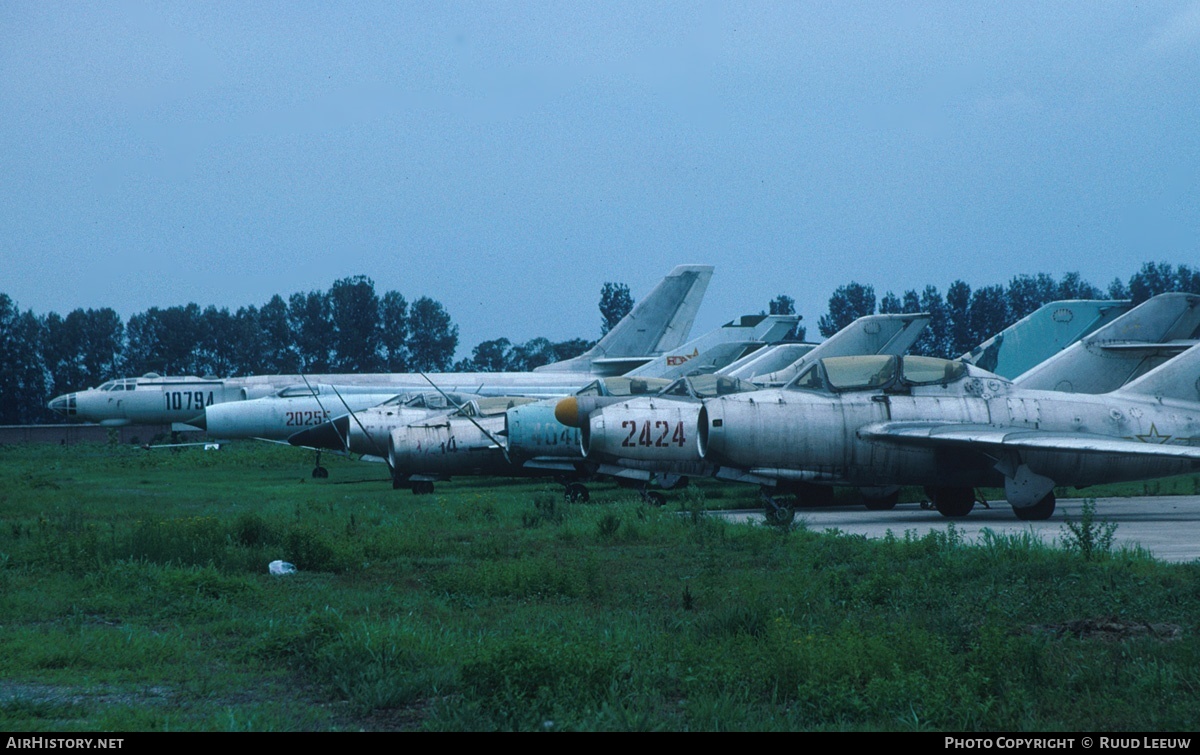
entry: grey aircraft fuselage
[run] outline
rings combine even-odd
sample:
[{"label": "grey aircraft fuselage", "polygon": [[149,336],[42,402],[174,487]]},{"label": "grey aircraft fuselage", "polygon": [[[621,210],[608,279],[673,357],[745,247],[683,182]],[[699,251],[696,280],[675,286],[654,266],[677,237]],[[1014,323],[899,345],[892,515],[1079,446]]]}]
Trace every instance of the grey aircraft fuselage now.
[{"label": "grey aircraft fuselage", "polygon": [[[334,436],[324,428],[307,429],[289,438],[292,444],[330,448],[343,437],[348,438],[348,451],[381,456],[383,447],[397,487],[410,481],[446,480],[453,476],[488,474],[514,476],[553,474],[576,475],[576,465],[581,459],[578,429],[561,427],[553,417],[556,401],[497,397],[461,403],[461,408],[417,418],[388,415],[388,407],[377,407],[329,422],[343,431]],[[611,377],[598,379],[580,391],[590,396],[656,390],[671,383],[667,379]]]},{"label": "grey aircraft fuselage", "polygon": [[[980,487],[1003,487],[1018,516],[1041,519],[1053,512],[1053,487],[1144,480],[1200,469],[1200,401],[1142,394],[1135,387],[1094,396],[1018,388],[1005,379],[970,365],[929,358],[855,357],[822,360],[790,387],[708,399],[685,442],[695,444],[700,457],[716,467],[732,467],[745,476],[779,481],[861,486],[923,485],[936,490],[955,490],[955,500],[937,508],[949,516],[963,515],[962,491]],[[874,384],[847,376],[877,374]]]},{"label": "grey aircraft fuselage", "polygon": [[754,372],[749,381],[736,379],[719,371],[717,375],[720,379],[703,386],[681,383],[658,395],[588,402],[584,399],[567,398],[557,404],[556,415],[563,424],[581,428],[581,452],[598,473],[647,482],[654,479],[673,480],[680,476],[706,476],[716,471],[701,459],[695,445],[677,443],[680,434],[690,432],[700,411],[702,398],[723,393],[755,391],[782,380],[790,380],[816,360],[830,355],[871,354],[902,354],[913,344],[929,321],[929,316],[922,313],[893,313],[860,317],[820,344],[801,350],[795,360],[783,366],[768,359],[750,359],[747,364],[758,363],[764,372]]},{"label": "grey aircraft fuselage", "polygon": [[[218,404],[207,408],[201,424],[211,438],[226,439],[254,439],[282,441],[303,430],[319,428],[337,418],[355,416],[360,422],[346,422],[331,430],[337,442],[317,447],[344,451],[350,436],[363,437],[363,426],[381,417],[400,418],[407,423],[453,407],[440,393],[397,393],[393,390],[370,387],[354,388],[337,388],[327,385],[313,385],[288,388],[271,397]],[[382,457],[386,451],[386,431],[380,435],[381,441],[373,444],[359,443],[363,448],[357,452]],[[449,394],[456,403],[462,404],[478,396],[466,394]]]},{"label": "grey aircraft fuselage", "polygon": [[[501,437],[506,423],[506,412],[537,400],[527,397],[490,397],[469,402],[452,411],[442,412],[405,424],[392,427],[388,435],[387,456],[395,487],[414,481],[429,481],[447,479],[452,475],[512,474],[512,468],[506,456]],[[414,492],[422,492],[415,485]]]},{"label": "grey aircraft fuselage", "polygon": [[57,397],[50,407],[72,419],[97,422],[106,426],[137,424],[181,423],[199,427],[203,425],[205,410],[213,405],[270,397],[284,389],[303,390],[307,385],[324,384],[335,385],[342,394],[357,389],[373,388],[380,394],[422,393],[436,387],[447,392],[470,393],[488,396],[513,395],[548,397],[568,395],[596,378],[592,374],[569,372],[496,372],[492,373],[431,373],[427,376],[407,373],[254,376],[245,378],[153,377],[129,378],[111,381],[97,388]]},{"label": "grey aircraft fuselage", "polygon": [[[1054,364],[1059,375],[1075,375],[1078,385],[1086,378],[1096,393],[1115,389],[1127,380],[1129,369],[1121,370],[1123,360],[1107,355],[1096,363],[1087,361],[1081,336],[1108,349],[1115,339],[1123,345],[1137,334],[1157,338],[1173,333],[1163,328],[1175,322],[1175,329],[1191,329],[1186,313],[1190,305],[1188,296],[1171,294],[1158,297],[1132,310],[1128,301],[1067,300],[1048,303],[963,357],[968,363],[986,362],[1007,370],[1006,377],[1015,378],[1018,384],[1029,375],[1016,376],[1030,363]],[[702,463],[696,446],[645,447],[626,435],[635,426],[639,433],[659,423],[692,427],[700,409],[698,398],[664,397],[619,402],[589,419],[584,411],[575,423],[584,425],[585,454],[590,461],[610,467],[638,470],[649,478],[657,474],[707,475],[718,472],[713,465]],[[825,343],[808,353],[788,373],[792,378],[819,357],[871,353],[864,349],[829,352]],[[875,491],[863,491],[869,505]],[[903,351],[881,352],[899,354]]]}]

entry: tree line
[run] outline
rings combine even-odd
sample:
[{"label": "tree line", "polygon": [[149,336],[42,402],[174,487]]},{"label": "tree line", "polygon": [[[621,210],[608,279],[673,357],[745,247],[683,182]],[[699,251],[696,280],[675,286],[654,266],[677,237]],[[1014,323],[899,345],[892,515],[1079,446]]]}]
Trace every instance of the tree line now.
[{"label": "tree line", "polygon": [[1015,275],[1007,285],[989,285],[973,289],[960,279],[951,283],[944,296],[935,285],[927,285],[921,290],[908,290],[900,294],[888,291],[877,301],[873,286],[853,283],[839,287],[830,298],[828,312],[820,317],[818,327],[822,336],[828,337],[858,317],[876,313],[930,313],[930,323],[910,351],[915,354],[948,358],[960,357],[982,342],[1049,302],[1068,299],[1102,299],[1129,300],[1136,305],[1155,295],[1170,292],[1200,293],[1200,270],[1184,265],[1175,266],[1165,263],[1146,263],[1126,282],[1116,278],[1104,291],[1082,279],[1078,273],[1067,273],[1059,281],[1047,273]]},{"label": "tree line", "polygon": [[[469,358],[453,361],[458,345],[458,329],[441,303],[425,296],[410,302],[396,290],[377,294],[373,280],[363,275],[339,279],[326,291],[296,292],[286,299],[277,294],[260,307],[246,306],[233,310],[192,303],[164,308],[154,307],[123,320],[112,308],[77,309],[64,316],[54,312],[42,316],[23,310],[6,294],[0,292],[0,424],[23,424],[56,419],[45,406],[50,397],[95,386],[117,377],[148,374],[236,376],[262,374],[525,370],[580,354],[595,343],[581,338],[556,343],[540,337],[518,345],[503,338],[478,344]],[[607,282],[601,298],[602,330],[607,330],[633,306],[627,285]]]},{"label": "tree line", "polygon": [[[458,345],[458,329],[441,303],[424,296],[410,303],[398,291],[376,292],[373,280],[361,275],[338,280],[327,290],[274,296],[260,307],[246,306],[234,310],[194,304],[148,309],[123,321],[112,308],[76,309],[65,316],[22,311],[7,294],[0,293],[0,424],[20,424],[56,419],[44,406],[52,396],[96,386],[111,378],[149,373],[230,376],[261,374],[433,371],[522,371],[578,355],[595,343],[582,337],[559,342],[540,337],[519,344],[502,337],[477,344],[468,358],[452,361]],[[1127,281],[1113,280],[1105,293],[1072,272],[1057,280],[1045,274],[1015,276],[1008,284],[974,288],[958,279],[943,294],[933,285],[899,294],[888,291],[877,301],[873,286],[851,282],[835,290],[817,326],[825,338],[860,316],[877,312],[929,312],[932,321],[914,347],[914,353],[954,358],[1051,300],[1078,298],[1132,299],[1136,304],[1158,293],[1177,291],[1200,293],[1200,269],[1148,262]],[[610,329],[634,306],[627,285],[609,282],[600,292],[601,334]],[[796,314],[795,299],[782,293],[769,303],[770,314]],[[806,332],[801,326],[791,336],[803,341]]]}]

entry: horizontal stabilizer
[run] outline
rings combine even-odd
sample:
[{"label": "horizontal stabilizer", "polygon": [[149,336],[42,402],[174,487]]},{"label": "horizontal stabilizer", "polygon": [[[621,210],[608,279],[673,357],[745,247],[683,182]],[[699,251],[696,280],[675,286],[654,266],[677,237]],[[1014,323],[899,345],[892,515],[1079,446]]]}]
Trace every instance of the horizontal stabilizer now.
[{"label": "horizontal stabilizer", "polygon": [[1164,363],[1118,390],[1114,394],[1130,394],[1157,398],[1200,403],[1200,344],[1190,348],[1178,356]]},{"label": "horizontal stabilizer", "polygon": [[1115,342],[1099,344],[1099,348],[1109,351],[1119,352],[1142,353],[1153,355],[1177,355],[1200,342],[1193,339],[1182,339],[1161,343],[1137,342]]}]

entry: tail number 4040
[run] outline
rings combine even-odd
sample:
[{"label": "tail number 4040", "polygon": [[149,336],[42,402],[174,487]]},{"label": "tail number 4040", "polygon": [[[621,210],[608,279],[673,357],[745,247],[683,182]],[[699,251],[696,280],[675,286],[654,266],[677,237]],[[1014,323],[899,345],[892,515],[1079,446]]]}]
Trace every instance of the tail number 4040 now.
[{"label": "tail number 4040", "polygon": [[685,434],[682,420],[676,422],[673,429],[671,422],[660,420],[648,420],[640,423],[635,420],[622,421],[621,426],[623,430],[628,429],[628,435],[622,442],[622,447],[667,447],[673,444],[682,448],[685,442]]}]

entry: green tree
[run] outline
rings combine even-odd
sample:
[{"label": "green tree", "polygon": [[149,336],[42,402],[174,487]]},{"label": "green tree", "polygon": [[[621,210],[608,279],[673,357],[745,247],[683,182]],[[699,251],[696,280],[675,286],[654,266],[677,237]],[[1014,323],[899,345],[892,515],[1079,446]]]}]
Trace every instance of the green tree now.
[{"label": "green tree", "polygon": [[330,311],[329,297],[325,292],[312,291],[306,294],[294,293],[289,300],[289,323],[294,336],[299,363],[304,372],[313,373],[327,373],[331,371],[334,336],[334,329]]},{"label": "green tree", "polygon": [[949,286],[945,299],[947,310],[947,340],[945,346],[950,354],[956,358],[966,353],[975,345],[971,338],[969,308],[971,297],[971,290],[969,285],[960,280],[956,280]]},{"label": "green tree", "polygon": [[162,309],[153,306],[145,312],[132,315],[126,328],[127,340],[126,350],[128,365],[136,375],[152,371],[166,376],[203,373],[199,352],[202,337],[201,310],[197,304],[190,303],[185,306],[175,306]]},{"label": "green tree", "polygon": [[239,344],[239,335],[235,326],[235,319],[226,307],[218,308],[210,304],[201,312],[198,322],[198,336],[194,358],[194,372],[203,376],[227,377],[233,374],[237,360],[237,352]]},{"label": "green tree", "polygon": [[227,376],[241,376],[267,373],[266,362],[270,347],[263,325],[260,310],[253,306],[242,306],[232,315],[231,332],[231,364]]},{"label": "green tree", "polygon": [[[960,356],[963,352],[953,352],[951,346],[951,320],[949,310],[945,301],[936,286],[927,285],[921,293],[916,308],[911,311],[928,313],[930,317],[929,324],[913,345],[912,353],[922,355],[949,358]],[[908,298],[906,292],[906,311],[908,311]]]},{"label": "green tree", "polygon": [[460,371],[491,372],[509,371],[512,358],[512,344],[506,337],[482,342],[472,349],[472,358],[465,363]]},{"label": "green tree", "polygon": [[969,347],[959,354],[965,352],[996,334],[1016,320],[1009,313],[1007,298],[1003,287],[999,285],[983,286],[973,292],[969,308],[969,327],[968,331]]},{"label": "green tree", "polygon": [[47,372],[41,356],[42,321],[30,311],[22,312],[7,295],[0,293],[0,364],[5,365],[0,371],[0,424],[26,424],[44,419],[47,394]]},{"label": "green tree", "polygon": [[1060,300],[1077,299],[1102,299],[1103,295],[1100,290],[1083,279],[1078,272],[1067,272],[1063,277],[1059,284],[1057,296],[1055,298]]},{"label": "green tree", "polygon": [[[1177,269],[1168,263],[1144,263],[1140,270],[1132,275],[1128,285],[1126,298],[1131,298],[1134,304],[1138,304],[1156,295],[1172,292],[1200,293],[1200,271],[1193,270],[1189,265],[1179,265]],[[1119,281],[1110,286],[1110,293],[1118,287]]]},{"label": "green tree", "polygon": [[836,289],[829,301],[829,312],[819,318],[818,327],[821,335],[828,338],[858,318],[875,313],[876,300],[873,287],[853,282]]},{"label": "green tree", "polygon": [[408,355],[407,347],[408,331],[408,304],[404,296],[394,291],[387,291],[382,298],[380,306],[381,340],[385,370],[395,372],[407,371]]},{"label": "green tree", "polygon": [[581,355],[593,347],[597,342],[580,338],[575,338],[553,344],[555,355],[555,361],[567,360]]},{"label": "green tree", "polygon": [[258,325],[264,339],[260,365],[261,372],[269,374],[293,374],[300,371],[300,361],[290,320],[288,305],[280,295],[276,294],[258,310]]},{"label": "green tree", "polygon": [[1007,306],[1013,322],[1033,313],[1044,304],[1059,298],[1060,288],[1051,275],[1040,273],[1033,276],[1026,274],[1015,276],[1009,282],[1006,293]]},{"label": "green tree", "polygon": [[442,304],[427,297],[422,297],[412,303],[408,321],[408,349],[411,369],[418,371],[444,371],[450,367],[458,340],[458,327],[452,323]]},{"label": "green tree", "polygon": [[[768,313],[772,315],[796,315],[795,300],[791,297],[784,294],[780,294],[769,302]],[[797,323],[789,333],[785,335],[784,340],[803,341],[806,335],[806,329]]]},{"label": "green tree", "polygon": [[537,367],[552,363],[558,359],[554,346],[549,340],[542,336],[512,347],[511,369],[515,371],[530,371]]},{"label": "green tree", "polygon": [[331,288],[328,297],[333,330],[333,354],[332,369],[336,372],[378,372],[383,368],[380,308],[380,301],[375,292],[373,281],[368,277],[361,275],[337,280]]},{"label": "green tree", "polygon": [[791,297],[784,294],[780,294],[770,301],[769,306],[768,313],[772,315],[792,315],[796,313],[795,304],[795,300]]},{"label": "green tree", "polygon": [[606,282],[602,288],[599,308],[602,315],[602,323],[601,334],[606,334],[627,314],[632,310],[634,303],[627,285],[622,283]]},{"label": "green tree", "polygon": [[42,359],[48,373],[51,394],[57,395],[96,386],[89,379],[83,360],[83,355],[86,349],[85,341],[86,315],[82,309],[76,309],[64,318],[53,311],[43,318]]},{"label": "green tree", "polygon": [[895,294],[890,291],[884,294],[879,303],[879,313],[884,314],[902,313],[902,302]]}]

